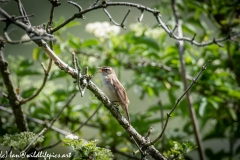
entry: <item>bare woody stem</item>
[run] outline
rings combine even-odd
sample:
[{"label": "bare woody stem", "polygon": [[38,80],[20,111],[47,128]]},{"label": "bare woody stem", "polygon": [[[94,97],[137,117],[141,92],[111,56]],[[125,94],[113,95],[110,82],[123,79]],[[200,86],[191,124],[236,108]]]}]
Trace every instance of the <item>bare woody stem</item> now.
[{"label": "bare woody stem", "polygon": [[[54,126],[52,126],[48,123],[47,122],[33,117],[26,115],[26,117],[29,121],[39,124],[43,126],[45,126],[56,132],[61,134],[64,135],[68,134],[69,132],[63,130]],[[13,112],[12,110],[7,108],[3,106],[0,106],[0,110],[6,112],[10,114],[14,113]]]},{"label": "bare woody stem", "polygon": [[3,54],[1,48],[0,50],[0,72],[2,76],[5,87],[6,86],[8,93],[7,97],[9,100],[9,102],[12,107],[13,112],[16,122],[18,128],[20,132],[27,131],[28,131],[27,122],[22,110],[20,102],[21,100],[19,94],[18,96],[14,87],[11,79],[10,72],[8,69],[8,64],[4,59]]},{"label": "bare woody stem", "polygon": [[[186,100],[189,112],[189,116],[191,120],[192,125],[196,141],[198,147],[198,151],[200,159],[203,160],[205,159],[204,151],[202,143],[201,136],[199,129],[198,123],[193,105],[190,99],[190,95],[187,91],[186,94]],[[179,41],[177,46],[179,55],[179,59],[181,68],[181,74],[184,87],[184,89],[185,91],[188,87],[186,75],[186,68],[184,58],[184,41]],[[176,2],[177,1],[173,0],[171,1],[173,13],[174,13],[174,18],[177,25],[178,23],[177,32],[178,30],[178,35],[180,38],[183,37],[182,25],[180,21],[179,20],[179,14]],[[194,34],[194,37],[191,39],[194,40],[195,36]],[[215,40],[216,39],[213,39],[213,43]],[[220,45],[217,43],[216,43],[216,44]],[[204,69],[206,68],[205,66]]]},{"label": "bare woody stem", "polygon": [[[126,131],[129,135],[133,136],[136,141],[140,144],[146,144],[146,140],[131,126],[130,126],[128,122],[119,112],[116,108],[102,91],[91,81],[89,81],[87,86],[87,90],[88,88],[104,105],[111,113],[119,123]],[[55,63],[59,68],[67,73],[76,79],[78,74],[76,70],[69,66],[58,57],[56,55],[50,48],[45,41],[41,40],[43,41],[35,41],[46,53]],[[155,159],[165,159],[163,155],[157,150],[152,146],[146,146],[148,150],[150,155]]]},{"label": "bare woody stem", "polygon": [[168,114],[167,112],[167,118],[165,123],[163,127],[163,129],[160,135],[154,140],[147,144],[148,145],[154,145],[157,141],[161,139],[166,129],[169,119],[171,116],[171,115],[174,111],[182,99],[188,92],[197,81],[203,72],[211,61],[212,60],[208,60],[208,62],[202,67],[201,71],[200,71],[195,79],[194,78],[191,84],[190,84],[186,90],[177,100],[177,101],[172,109]]},{"label": "bare woody stem", "polygon": [[[175,31],[177,24],[173,30],[170,30],[168,26],[163,22],[159,11],[142,5],[140,4],[125,2],[110,2],[106,1],[106,3],[92,6],[80,12],[75,14],[69,18],[61,24],[51,30],[51,33],[53,33],[57,31],[73,20],[77,18],[82,18],[83,15],[93,10],[103,8],[104,11],[108,16],[113,23],[118,26],[121,26],[121,24],[116,23],[113,19],[109,12],[106,9],[106,7],[111,6],[124,6],[133,7],[139,9],[141,12],[140,18],[137,20],[140,20],[141,21],[143,17],[144,11],[152,13],[153,15],[156,19],[160,27],[162,27],[169,36],[174,39],[180,41],[184,41],[189,42],[194,45],[201,47],[206,46],[213,44],[215,44],[219,46],[223,46],[219,43],[229,40],[231,40],[231,34],[229,34],[225,37],[224,38],[216,39],[215,38],[211,41],[207,42],[199,42],[195,41],[195,37],[196,35],[193,36],[193,38],[185,37],[180,37],[176,35],[173,32]],[[128,16],[129,10],[123,20],[123,22],[125,21],[127,14]]]}]

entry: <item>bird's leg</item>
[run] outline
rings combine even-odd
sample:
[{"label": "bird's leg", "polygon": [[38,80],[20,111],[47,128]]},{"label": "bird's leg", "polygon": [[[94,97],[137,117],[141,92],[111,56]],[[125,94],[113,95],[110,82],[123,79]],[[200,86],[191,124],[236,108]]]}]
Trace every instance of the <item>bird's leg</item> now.
[{"label": "bird's leg", "polygon": [[119,112],[119,107],[118,106],[120,105],[116,104],[119,102],[117,101],[112,101],[110,102],[114,104],[114,108],[115,106]]}]

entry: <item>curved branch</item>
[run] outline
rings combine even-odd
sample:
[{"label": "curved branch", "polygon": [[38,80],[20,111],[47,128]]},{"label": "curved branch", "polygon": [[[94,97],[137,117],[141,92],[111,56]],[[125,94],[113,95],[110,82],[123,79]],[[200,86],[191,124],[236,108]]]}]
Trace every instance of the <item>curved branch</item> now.
[{"label": "curved branch", "polygon": [[[96,97],[97,99],[101,101],[104,105],[110,112],[115,118],[119,123],[126,131],[129,135],[134,137],[134,138],[138,143],[142,145],[142,151],[144,148],[145,152],[147,150],[150,155],[155,159],[165,160],[165,157],[157,150],[156,150],[154,146],[151,146],[145,145],[147,142],[144,137],[139,134],[128,122],[119,112],[119,111],[115,106],[101,90],[91,81],[89,81],[87,87]],[[58,57],[50,48],[45,41],[41,40],[42,41],[35,41],[35,43],[39,45],[54,62],[60,69],[64,71],[70,75],[75,79],[77,79],[77,75],[78,75],[76,70],[69,66]],[[80,77],[80,80],[83,80],[84,77]]]},{"label": "curved branch", "polygon": [[45,75],[44,73],[44,77],[41,85],[34,94],[27,98],[21,100],[20,103],[23,104],[24,104],[38,96],[40,92],[41,92],[45,85],[48,77],[49,76],[49,72],[52,64],[52,60],[50,58],[49,62],[48,69],[45,68],[43,63],[40,64],[42,65]]},{"label": "curved branch", "polygon": [[[53,33],[57,31],[73,20],[77,18],[80,18],[85,14],[91,11],[102,8],[104,9],[105,8],[108,6],[124,6],[133,7],[138,9],[141,11],[141,15],[139,20],[142,20],[143,16],[143,11],[151,12],[156,19],[160,27],[162,27],[169,36],[174,39],[179,41],[183,41],[190,42],[190,43],[199,47],[208,46],[206,45],[216,44],[219,46],[221,46],[220,42],[225,42],[223,41],[231,40],[231,34],[229,34],[225,37],[224,38],[216,39],[215,38],[211,41],[207,42],[198,42],[194,40],[196,35],[193,36],[193,38],[185,37],[181,37],[174,34],[172,33],[175,31],[176,27],[171,31],[166,24],[162,21],[160,13],[160,11],[156,10],[150,8],[139,4],[126,2],[110,2],[106,1],[106,3],[98,5],[95,5],[80,12],[75,14],[68,19],[64,22],[51,30],[51,33]],[[115,22],[111,17],[109,13],[108,13],[104,10],[106,14],[110,17],[110,21],[112,21],[115,25],[120,26],[122,26],[121,25]]]},{"label": "curved branch", "polygon": [[70,5],[71,4],[78,8],[79,12],[83,11],[82,10],[82,7],[78,4],[75,2],[69,0],[67,1]]},{"label": "curved branch", "polygon": [[38,40],[43,39],[48,41],[50,40],[54,40],[54,39],[53,35],[51,35],[43,31],[43,29],[40,29],[36,27],[34,27],[27,25],[24,23],[18,20],[13,19],[7,12],[0,7],[0,14],[7,19],[8,23],[7,21],[8,24],[12,23],[16,25],[26,31],[26,32],[29,36],[31,39],[32,40]]},{"label": "curved branch", "polygon": [[[34,122],[38,124],[40,124],[49,128],[54,131],[59,133],[63,135],[69,134],[70,133],[54,126],[50,126],[50,124],[45,121],[39,119],[26,115],[26,117],[29,121]],[[10,114],[14,113],[13,112],[12,110],[0,105],[0,110],[1,110]]]},{"label": "curved branch", "polygon": [[31,25],[30,21],[24,8],[21,2],[21,0],[14,0],[16,1],[18,5],[18,9],[20,13],[23,18],[23,22],[28,25]]},{"label": "curved branch", "polygon": [[[190,97],[190,95],[187,91],[186,93],[186,100],[189,112],[189,116],[191,121],[195,137],[198,148],[198,151],[200,159],[202,160],[206,159],[204,155],[204,151],[202,143],[200,136],[199,128],[197,120],[195,111],[192,103]],[[186,90],[189,88],[187,83],[186,72],[186,67],[184,59],[184,42],[180,40],[177,47],[178,49],[179,58],[181,70],[181,75],[184,87],[184,90]],[[173,0],[171,1],[172,9],[174,14],[174,18],[176,23],[179,24],[177,28],[179,37],[183,37],[182,25],[180,21],[179,23],[179,14],[176,2],[177,1]],[[208,65],[209,61],[206,63],[207,64],[203,66],[202,71],[205,70],[207,65]],[[193,40],[194,40],[196,33],[192,39]],[[213,39],[213,42],[215,42],[215,39]],[[196,80],[192,81],[195,83]],[[196,79],[198,79],[199,75]],[[193,84],[190,85],[190,86],[191,87]],[[215,44],[219,45],[218,43]]]},{"label": "curved branch", "polygon": [[171,115],[174,111],[182,99],[188,92],[197,81],[203,72],[211,61],[212,60],[208,60],[206,64],[202,67],[201,71],[200,71],[195,79],[194,78],[191,84],[190,84],[186,90],[177,100],[177,101],[172,109],[168,114],[167,112],[167,118],[162,131],[160,135],[154,140],[148,143],[147,145],[152,145],[156,143],[160,138],[162,138],[163,135],[167,126],[169,118],[171,117]]},{"label": "curved branch", "polygon": [[87,120],[83,123],[76,129],[71,133],[73,133],[77,132],[79,130],[91,120],[92,118],[98,111],[101,107],[102,104],[100,104],[97,109],[93,112],[91,116],[89,116]]},{"label": "curved branch", "polygon": [[[94,111],[90,117],[87,117],[89,118],[76,129],[72,132],[70,133],[74,133],[81,129],[81,128],[87,124],[98,111],[101,107],[102,104],[101,103],[95,111]],[[41,149],[39,150],[41,151],[52,148],[56,146],[62,142],[62,140],[61,140],[57,141],[57,142],[53,144],[48,146]]]}]

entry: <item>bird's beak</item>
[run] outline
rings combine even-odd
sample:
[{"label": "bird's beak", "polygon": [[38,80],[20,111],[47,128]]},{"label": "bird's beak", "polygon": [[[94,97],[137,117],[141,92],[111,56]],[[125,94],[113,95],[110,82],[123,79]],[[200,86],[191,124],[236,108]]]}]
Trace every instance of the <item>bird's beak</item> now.
[{"label": "bird's beak", "polygon": [[99,70],[100,71],[96,73],[102,73],[103,72],[102,67],[97,67]]}]

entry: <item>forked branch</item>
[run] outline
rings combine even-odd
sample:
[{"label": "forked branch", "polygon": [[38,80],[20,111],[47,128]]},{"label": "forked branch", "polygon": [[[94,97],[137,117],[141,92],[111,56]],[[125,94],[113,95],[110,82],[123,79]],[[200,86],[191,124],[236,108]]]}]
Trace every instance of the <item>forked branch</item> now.
[{"label": "forked branch", "polygon": [[169,119],[176,108],[182,99],[192,87],[198,80],[201,75],[202,74],[204,70],[206,70],[207,67],[211,61],[212,60],[208,60],[206,64],[202,67],[201,71],[200,71],[195,79],[194,78],[191,84],[190,84],[186,90],[177,100],[174,106],[170,112],[168,113],[167,114],[166,122],[165,123],[162,131],[158,137],[154,140],[148,143],[147,145],[154,145],[157,141],[161,139],[166,129]]}]

